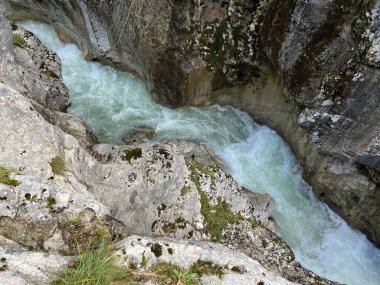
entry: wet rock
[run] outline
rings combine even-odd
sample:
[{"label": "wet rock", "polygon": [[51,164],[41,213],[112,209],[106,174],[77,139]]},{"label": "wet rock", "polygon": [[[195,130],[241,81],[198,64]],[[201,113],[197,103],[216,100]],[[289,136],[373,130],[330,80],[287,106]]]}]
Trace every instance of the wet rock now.
[{"label": "wet rock", "polygon": [[121,140],[127,144],[142,143],[145,141],[153,139],[155,137],[156,133],[154,128],[147,126],[140,126],[128,131],[124,133]]}]

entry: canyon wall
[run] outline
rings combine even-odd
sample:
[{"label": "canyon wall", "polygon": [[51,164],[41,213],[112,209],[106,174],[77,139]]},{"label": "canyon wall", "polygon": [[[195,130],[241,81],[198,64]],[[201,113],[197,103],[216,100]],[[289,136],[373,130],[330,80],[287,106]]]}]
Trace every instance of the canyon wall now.
[{"label": "canyon wall", "polygon": [[379,98],[380,91],[378,19],[368,14],[374,4],[370,1],[299,1],[295,0],[279,1],[253,1],[249,0],[225,1],[197,0],[155,1],[153,6],[150,0],[132,1],[106,1],[100,0],[84,1],[6,0],[6,16],[11,21],[28,18],[36,19],[52,24],[62,39],[76,43],[88,58],[131,72],[146,82],[155,100],[159,103],[175,107],[194,105],[226,104],[236,106],[250,113],[258,122],[266,124],[278,132],[289,144],[303,167],[305,180],[312,185],[317,196],[337,212],[353,226],[366,234],[370,240],[380,245],[380,194],[379,177],[380,165],[379,128],[380,117]]}]

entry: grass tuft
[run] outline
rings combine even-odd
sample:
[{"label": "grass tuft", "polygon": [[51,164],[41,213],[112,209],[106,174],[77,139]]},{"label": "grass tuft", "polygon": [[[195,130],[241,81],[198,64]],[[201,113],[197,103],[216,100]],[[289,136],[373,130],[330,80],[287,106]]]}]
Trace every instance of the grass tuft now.
[{"label": "grass tuft", "polygon": [[152,266],[152,270],[156,276],[156,281],[158,281],[158,284],[168,284],[173,285],[177,284],[190,285],[195,285],[199,284],[199,278],[198,273],[194,272],[192,268],[186,269],[180,267],[166,262],[162,262]]},{"label": "grass tuft", "polygon": [[25,48],[27,46],[27,42],[25,40],[23,36],[17,33],[14,33],[13,36],[13,43],[14,45],[19,47],[21,48]]},{"label": "grass tuft", "polygon": [[68,268],[61,276],[57,276],[51,283],[51,285],[108,285],[112,282],[116,282],[127,278],[129,274],[125,269],[116,266],[117,259],[114,255],[114,250],[110,244],[103,243],[96,249],[92,251],[90,245],[86,250],[82,251],[73,268]]}]

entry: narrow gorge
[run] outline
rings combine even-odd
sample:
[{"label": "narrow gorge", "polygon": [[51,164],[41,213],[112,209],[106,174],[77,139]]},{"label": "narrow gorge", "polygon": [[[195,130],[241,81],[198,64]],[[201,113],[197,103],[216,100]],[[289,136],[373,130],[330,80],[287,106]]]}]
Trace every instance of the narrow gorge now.
[{"label": "narrow gorge", "polygon": [[[8,0],[0,4],[2,38],[0,116],[3,125],[0,160],[0,255],[3,268],[0,278],[1,284],[49,284],[57,272],[62,272],[74,253],[71,243],[79,237],[83,245],[99,237],[114,240],[119,265],[143,271],[165,262],[186,268],[205,261],[224,273],[208,274],[197,271],[199,284],[346,284],[378,284],[380,277],[380,249],[370,242],[379,243],[379,117],[379,4],[365,1],[349,4],[338,1],[159,1],[153,6],[147,1],[24,1]],[[23,255],[26,260],[21,268],[16,265]],[[333,18],[339,16],[342,20],[336,24]]]}]

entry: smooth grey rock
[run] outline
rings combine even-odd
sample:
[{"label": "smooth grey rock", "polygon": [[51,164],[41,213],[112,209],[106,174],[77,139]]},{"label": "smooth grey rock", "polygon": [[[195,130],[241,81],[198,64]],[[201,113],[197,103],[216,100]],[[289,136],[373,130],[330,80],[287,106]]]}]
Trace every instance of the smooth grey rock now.
[{"label": "smooth grey rock", "polygon": [[63,271],[66,265],[70,260],[70,258],[61,256],[57,254],[53,254],[44,252],[34,252],[0,236],[0,266],[2,269],[0,272],[0,284],[5,285],[48,285],[52,275]]}]

